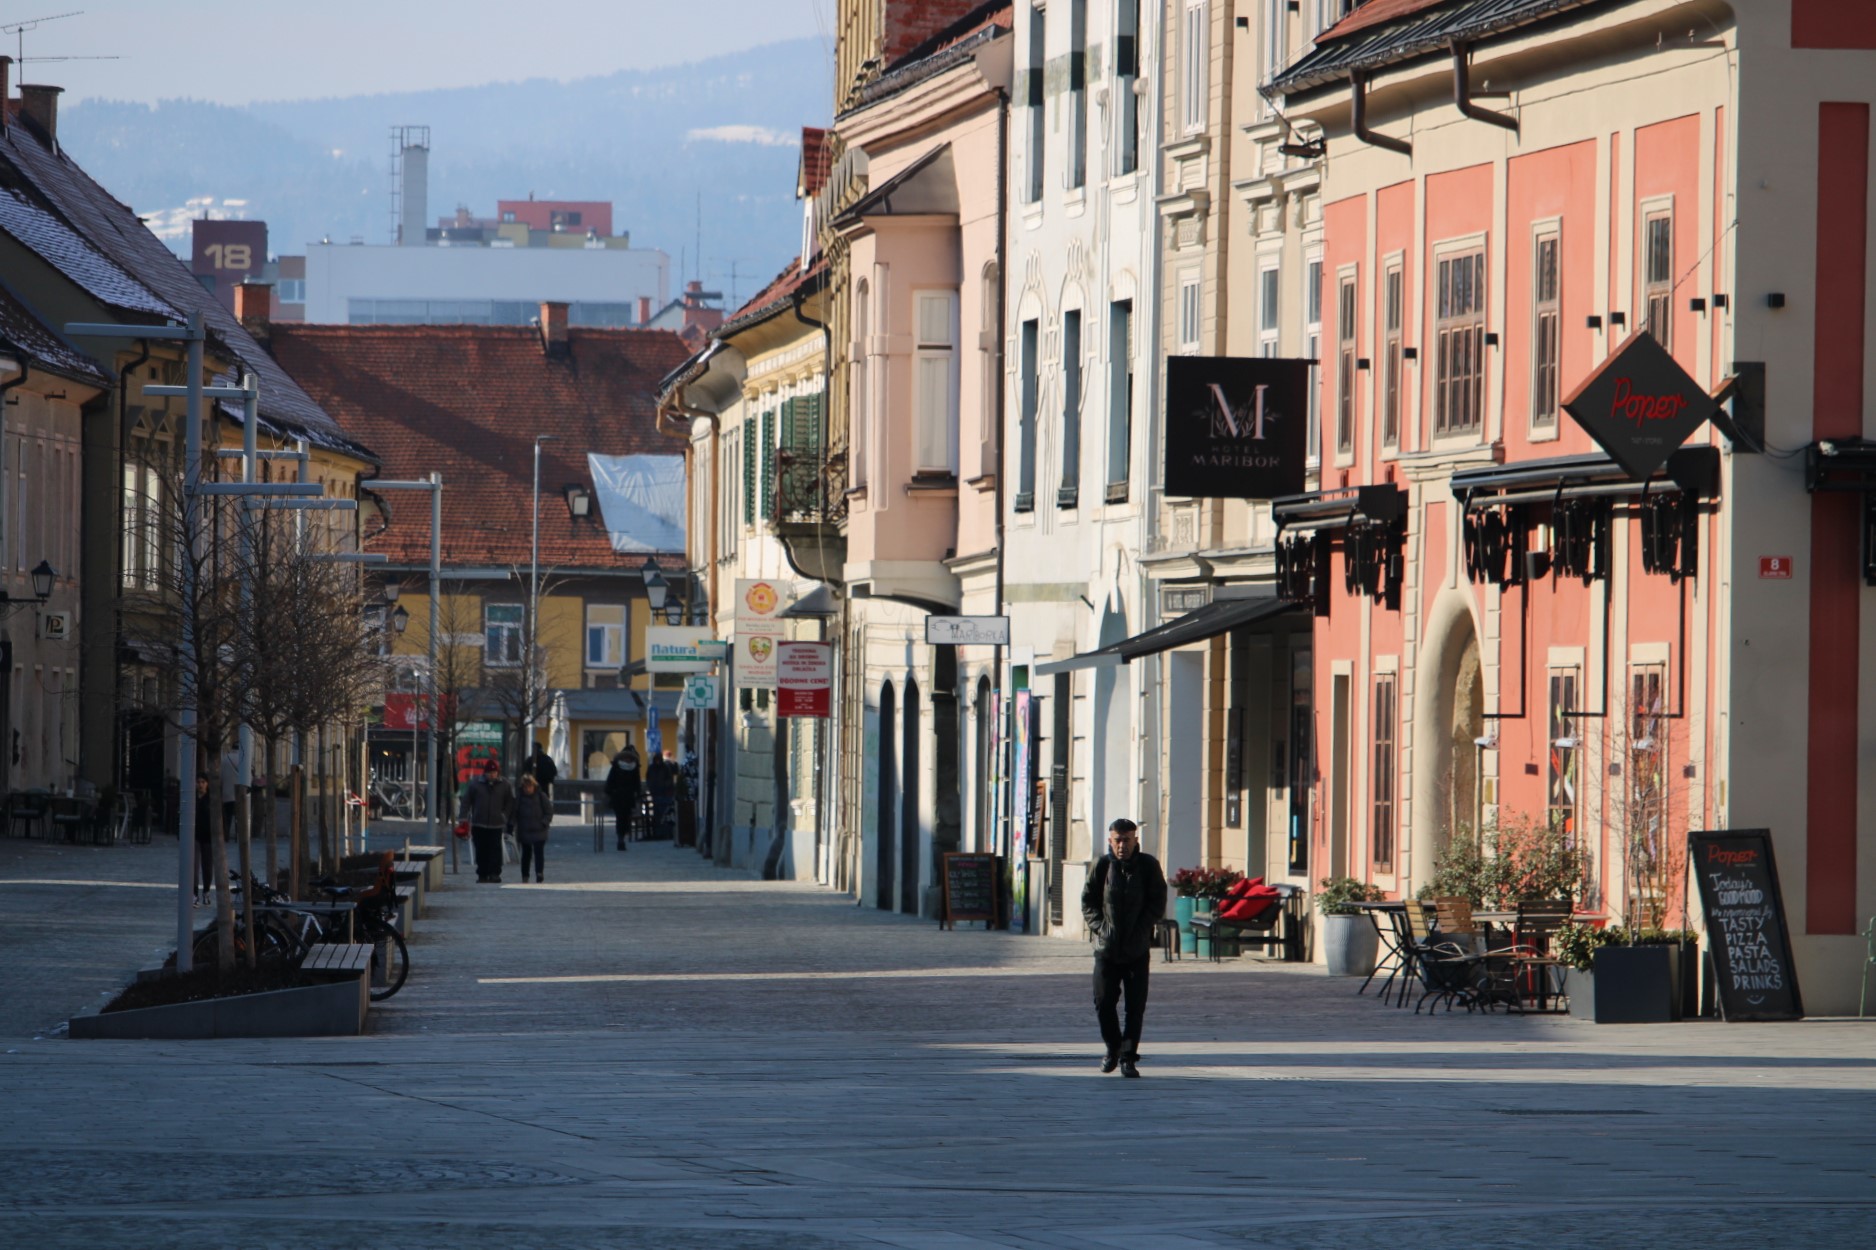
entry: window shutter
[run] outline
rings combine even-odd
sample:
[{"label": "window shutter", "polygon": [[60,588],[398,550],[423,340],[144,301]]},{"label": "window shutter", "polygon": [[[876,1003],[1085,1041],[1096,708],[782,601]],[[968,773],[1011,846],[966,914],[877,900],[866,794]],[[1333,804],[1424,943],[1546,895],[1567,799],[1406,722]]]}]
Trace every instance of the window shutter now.
[{"label": "window shutter", "polygon": [[803,455],[811,457],[817,454],[821,444],[821,416],[822,394],[817,392],[800,398],[796,422],[797,447]]},{"label": "window shutter", "polygon": [[776,413],[772,410],[763,414],[762,421],[763,444],[761,449],[762,461],[762,513],[765,518],[773,515]]},{"label": "window shutter", "polygon": [[797,448],[796,436],[798,405],[800,401],[794,397],[783,402],[781,409],[781,432],[780,445],[792,452]]},{"label": "window shutter", "polygon": [[743,479],[744,525],[754,525],[756,510],[756,445],[754,437],[757,423],[753,420],[748,421],[742,433],[743,453]]}]

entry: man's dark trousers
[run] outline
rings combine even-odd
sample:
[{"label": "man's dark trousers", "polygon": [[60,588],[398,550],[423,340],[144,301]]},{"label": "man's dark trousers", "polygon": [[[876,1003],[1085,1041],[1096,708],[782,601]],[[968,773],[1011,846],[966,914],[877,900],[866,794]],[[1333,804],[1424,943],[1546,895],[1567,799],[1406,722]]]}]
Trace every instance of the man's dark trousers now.
[{"label": "man's dark trousers", "polygon": [[[1110,961],[1097,956],[1094,962],[1093,987],[1095,1005],[1102,1035],[1108,1053],[1124,1060],[1137,1060],[1148,990],[1151,951],[1131,961]],[[1124,1030],[1117,1007],[1124,992],[1125,999],[1125,1023]]]},{"label": "man's dark trousers", "polygon": [[502,829],[498,826],[472,826],[472,838],[478,879],[494,879],[500,876],[503,865]]}]

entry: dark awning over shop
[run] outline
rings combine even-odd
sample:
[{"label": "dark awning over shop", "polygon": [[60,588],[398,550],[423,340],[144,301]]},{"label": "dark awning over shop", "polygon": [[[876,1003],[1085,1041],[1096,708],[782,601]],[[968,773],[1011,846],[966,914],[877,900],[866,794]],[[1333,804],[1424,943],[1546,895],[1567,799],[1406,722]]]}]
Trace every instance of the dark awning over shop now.
[{"label": "dark awning over shop", "polygon": [[1035,667],[1038,676],[1084,669],[1118,666],[1138,658],[1214,637],[1239,627],[1270,619],[1298,609],[1297,605],[1272,597],[1261,597],[1217,600],[1172,621],[1102,648],[1058,661],[1043,662]]},{"label": "dark awning over shop", "polygon": [[1663,476],[1636,482],[1609,456],[1599,453],[1539,459],[1454,472],[1450,482],[1454,496],[1471,508],[1603,495],[1634,495],[1685,492],[1706,498],[1716,492],[1719,478],[1719,450],[1712,446],[1698,445],[1679,449],[1668,457]]}]

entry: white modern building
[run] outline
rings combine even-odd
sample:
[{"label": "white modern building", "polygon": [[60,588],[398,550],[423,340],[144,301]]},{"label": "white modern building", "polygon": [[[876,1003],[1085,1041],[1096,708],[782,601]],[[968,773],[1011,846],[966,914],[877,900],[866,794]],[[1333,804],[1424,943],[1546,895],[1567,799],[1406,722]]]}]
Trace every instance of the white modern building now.
[{"label": "white modern building", "polygon": [[568,303],[570,325],[604,327],[637,326],[670,299],[670,257],[661,250],[608,246],[606,240],[593,240],[584,246],[522,247],[486,246],[405,246],[317,243],[307,249],[305,279],[305,321],[332,324],[528,324],[544,301]]}]

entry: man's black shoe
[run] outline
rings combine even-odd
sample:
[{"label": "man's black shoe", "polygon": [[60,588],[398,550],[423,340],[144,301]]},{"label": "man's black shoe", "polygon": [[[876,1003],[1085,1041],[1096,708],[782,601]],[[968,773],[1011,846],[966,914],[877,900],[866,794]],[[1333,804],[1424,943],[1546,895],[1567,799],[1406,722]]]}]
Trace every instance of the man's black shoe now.
[{"label": "man's black shoe", "polygon": [[1118,1056],[1114,1054],[1107,1054],[1103,1059],[1100,1066],[1100,1071],[1105,1074],[1114,1072],[1120,1062]]},{"label": "man's black shoe", "polygon": [[1121,1061],[1120,1067],[1123,1076],[1129,1078],[1137,1078],[1141,1075],[1133,1058]]}]

